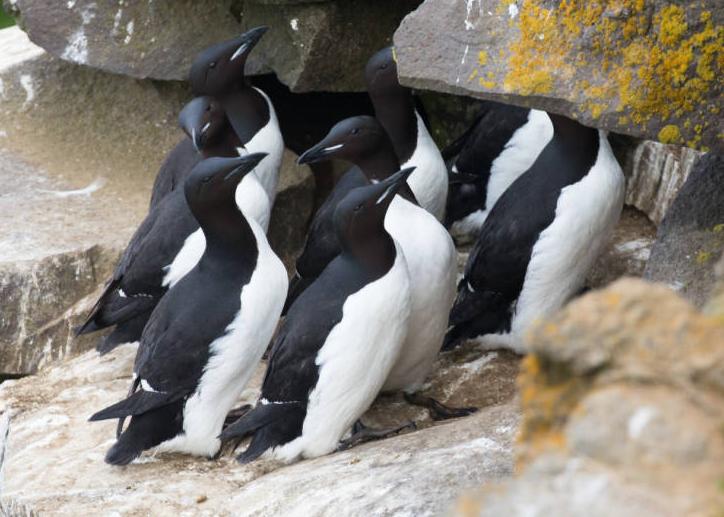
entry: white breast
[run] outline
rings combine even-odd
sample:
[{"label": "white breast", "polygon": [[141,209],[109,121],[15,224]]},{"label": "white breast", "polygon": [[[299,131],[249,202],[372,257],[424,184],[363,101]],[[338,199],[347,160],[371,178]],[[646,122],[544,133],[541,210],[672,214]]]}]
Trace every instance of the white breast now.
[{"label": "white breast", "polygon": [[333,452],[344,434],[371,404],[379,392],[400,351],[408,326],[410,293],[409,284],[409,275],[403,253],[397,245],[397,258],[389,272],[381,278],[367,285],[349,297],[344,304],[342,320],[332,329],[316,358],[319,369],[319,378],[309,397],[309,403],[301,436],[273,451],[273,456],[284,461],[292,461],[300,457],[314,457]]},{"label": "white breast", "polygon": [[417,128],[417,141],[415,150],[409,160],[403,164],[401,168],[416,166],[415,170],[408,179],[408,183],[420,205],[435,216],[439,220],[443,219],[447,197],[448,183],[448,176],[446,167],[438,148],[427,130],[421,117],[416,112]]},{"label": "white breast", "polygon": [[563,188],[558,199],[554,220],[541,234],[533,249],[521,293],[518,299],[511,326],[512,344],[518,351],[524,351],[523,336],[532,323],[558,310],[582,287],[588,272],[610,237],[617,223],[623,206],[624,190],[624,176],[603,131],[599,131],[599,152],[595,163],[586,176],[578,182]]},{"label": "white breast", "polygon": [[[239,208],[247,219],[256,221],[265,233],[270,220],[271,204],[266,193],[253,172],[246,175],[237,187],[235,194],[235,200]],[[184,244],[172,262],[164,268],[166,272],[162,285],[171,288],[194,268],[201,258],[205,249],[206,240],[202,230],[199,228],[186,238]]]},{"label": "white breast", "polygon": [[265,126],[258,131],[243,148],[249,153],[264,152],[268,154],[258,165],[254,170],[262,186],[266,192],[271,206],[273,206],[275,198],[284,148],[284,144],[273,105],[267,95],[262,91],[257,88],[255,88],[264,98],[267,103],[269,111],[269,120]]},{"label": "white breast", "polygon": [[385,220],[385,228],[399,244],[405,255],[410,274],[411,302],[410,328],[399,356],[382,390],[389,391],[404,389],[413,393],[424,382],[441,347],[448,324],[448,317],[456,294],[456,254],[453,241],[443,226],[427,211],[405,200],[398,195],[390,205]]},{"label": "white breast", "polygon": [[263,230],[255,221],[249,221],[256,240],[259,253],[256,266],[249,282],[242,288],[240,311],[227,328],[225,334],[209,344],[211,355],[195,392],[186,402],[184,408],[184,433],[160,445],[159,450],[171,450],[212,457],[221,446],[217,437],[221,431],[224,420],[248,382],[270,341],[277,324],[287,293],[288,284],[286,271],[281,261],[270,248]]}]

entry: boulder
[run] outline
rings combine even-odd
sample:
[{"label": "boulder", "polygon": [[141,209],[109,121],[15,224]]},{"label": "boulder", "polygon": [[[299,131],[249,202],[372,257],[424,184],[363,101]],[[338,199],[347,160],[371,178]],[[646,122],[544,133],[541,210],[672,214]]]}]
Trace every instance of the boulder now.
[{"label": "boulder", "polygon": [[720,64],[717,60],[724,14],[721,3],[713,0],[678,5],[664,0],[607,2],[552,2],[544,0],[486,0],[458,2],[427,0],[403,20],[394,37],[401,82],[410,86],[477,97],[547,110],[578,119],[582,123],[640,137],[703,149],[721,147],[721,119],[718,115],[722,92]]},{"label": "boulder", "polygon": [[675,145],[667,145],[652,141],[642,141],[630,147],[621,161],[624,172],[627,177],[626,204],[633,206],[645,213],[656,225],[660,224],[667,211],[690,172],[693,166],[702,153],[689,148]]},{"label": "boulder", "polygon": [[[100,358],[92,351],[41,371],[38,375],[15,381],[7,381],[0,386],[0,420],[10,418],[7,446],[0,484],[0,504],[26,508],[42,515],[60,507],[69,514],[88,514],[103,510],[123,514],[147,513],[152,507],[154,515],[175,515],[185,512],[206,514],[303,515],[438,514],[445,511],[461,491],[512,475],[512,444],[518,422],[518,410],[514,398],[518,359],[512,354],[464,349],[442,356],[425,392],[450,403],[476,404],[481,410],[472,416],[442,423],[432,423],[424,410],[406,405],[399,396],[382,396],[363,420],[370,425],[402,423],[414,417],[420,430],[289,466],[262,459],[245,466],[237,464],[228,451],[215,461],[175,454],[146,454],[124,469],[104,464],[103,455],[114,439],[115,422],[88,423],[88,415],[126,395],[135,351],[134,345],[125,345]],[[253,402],[257,396],[265,367],[261,365],[241,400]]]},{"label": "boulder", "polygon": [[721,467],[724,462],[724,347],[724,313],[705,315],[664,286],[626,278],[601,291],[585,295],[529,333],[530,355],[524,360],[519,382],[523,415],[517,453],[518,477],[498,485],[491,485],[460,500],[457,507],[466,515],[511,515],[521,508],[539,515],[711,515],[723,507],[724,497],[720,489]]},{"label": "boulder", "polygon": [[657,238],[644,274],[646,279],[665,283],[700,307],[706,302],[714,285],[715,267],[724,249],[724,156],[711,152],[699,158],[665,216],[658,230]]},{"label": "boulder", "polygon": [[49,0],[14,0],[7,3],[19,17],[21,25],[34,42],[52,54],[65,60],[132,77],[171,80],[185,80],[192,60],[199,51],[212,44],[232,37],[251,27],[265,25],[272,27],[250,58],[247,68],[251,74],[273,70],[282,81],[295,91],[348,91],[364,89],[363,69],[368,58],[377,50],[391,43],[391,35],[404,15],[419,4],[419,0],[384,2],[289,1],[227,0],[221,2],[208,0],[157,0],[153,2],[126,1],[114,3],[79,0],[60,2]]}]

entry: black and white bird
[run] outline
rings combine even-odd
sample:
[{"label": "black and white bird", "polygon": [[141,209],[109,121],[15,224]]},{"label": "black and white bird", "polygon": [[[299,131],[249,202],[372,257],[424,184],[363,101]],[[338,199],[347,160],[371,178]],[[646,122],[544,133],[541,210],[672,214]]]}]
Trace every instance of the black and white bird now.
[{"label": "black and white bird", "polygon": [[[205,49],[194,61],[190,74],[192,89],[202,95],[202,100],[194,100],[185,107],[180,117],[181,126],[188,133],[192,146],[201,151],[202,156],[233,156],[250,152],[265,152],[269,156],[240,185],[238,201],[246,205],[247,212],[266,228],[274,198],[284,146],[273,107],[264,93],[247,84],[243,69],[248,56],[267,28],[261,27],[249,31],[238,37]],[[86,321],[78,330],[79,335],[114,326],[113,332],[98,343],[97,349],[103,354],[123,343],[137,341],[151,312],[167,289],[191,269],[203,253],[205,243],[203,235],[186,205],[182,189],[174,188],[185,181],[184,168],[170,168],[163,177],[156,177],[153,194],[158,200],[135,233],[116,267],[114,273]],[[199,112],[199,106],[210,112]],[[263,188],[263,194],[257,189],[257,184]]]},{"label": "black and white bird", "polygon": [[412,169],[405,169],[375,184],[352,190],[339,204],[335,212],[335,225],[343,250],[290,309],[274,342],[259,401],[255,408],[224,430],[221,438],[226,441],[254,434],[250,446],[237,458],[243,462],[251,461],[271,449],[274,457],[286,461],[319,456],[334,451],[345,434],[373,402],[398,356],[408,329],[410,296],[409,275],[404,255],[395,241],[383,227],[386,210]]},{"label": "black and white bird", "polygon": [[[457,256],[453,241],[445,228],[431,213],[419,206],[413,196],[404,187],[391,203],[384,221],[385,228],[400,246],[406,258],[410,274],[411,300],[410,330],[397,360],[384,386],[384,391],[403,390],[409,402],[427,406],[436,419],[441,419],[468,414],[473,410],[447,408],[438,402],[417,394],[427,377],[442,346],[448,322],[448,316],[454,300],[457,269]],[[374,117],[353,117],[336,124],[324,139],[301,156],[300,161],[310,163],[331,159],[339,159],[351,162],[372,182],[387,178],[399,168],[396,152],[385,130]],[[341,245],[338,240],[328,239],[326,249],[337,254],[341,252]],[[318,255],[314,266],[325,267]]]},{"label": "black and white bird", "polygon": [[[274,108],[265,93],[248,85],[244,69],[249,54],[266,32],[267,27],[256,27],[233,39],[208,47],[196,57],[191,67],[189,79],[194,96],[212,96],[223,100],[224,105],[230,107],[229,117],[234,119],[234,125],[243,143],[248,142],[256,135],[256,140],[245,152],[266,152],[271,156],[265,161],[262,171],[257,171],[259,177],[266,176],[264,185],[273,203],[279,166],[283,150],[283,145]],[[186,177],[193,167],[202,157],[195,153],[193,143],[185,138],[169,154],[156,177],[151,194],[151,209],[170,192],[183,185]]]},{"label": "black and white bird", "polygon": [[134,367],[134,377],[129,397],[93,415],[91,421],[132,418],[106,456],[106,462],[116,465],[128,464],[145,450],[159,446],[159,450],[176,451],[210,457],[218,452],[220,445],[218,436],[227,415],[251,376],[272,336],[286,296],[287,276],[283,264],[270,248],[263,230],[258,223],[239,210],[234,198],[238,183],[264,158],[263,152],[235,158],[208,158],[199,163],[186,181],[184,189],[188,203],[206,235],[208,245],[196,267],[165,295],[153,312],[143,332]]},{"label": "black and white bird", "polygon": [[553,126],[546,112],[486,101],[469,129],[442,152],[449,165],[449,188],[446,211],[445,224],[454,236],[477,235],[492,207],[505,190],[522,174],[527,171],[553,136]]},{"label": "black and white bird", "polygon": [[375,110],[375,116],[388,133],[402,167],[415,167],[415,171],[410,178],[408,183],[420,205],[431,213],[439,220],[443,220],[448,188],[448,176],[446,167],[439,150],[429,133],[421,116],[416,107],[416,100],[411,90],[398,84],[397,67],[392,46],[379,51],[368,61],[365,71],[366,85]]},{"label": "black and white bird", "polygon": [[523,338],[531,323],[556,311],[583,287],[586,275],[609,238],[620,216],[624,195],[624,177],[604,131],[588,128],[566,117],[550,114],[555,134],[532,166],[505,191],[489,213],[467,262],[463,278],[459,283],[457,298],[450,315],[450,328],[446,337],[446,349],[464,340],[478,337],[481,345],[490,348],[509,348],[520,353],[525,352]]}]

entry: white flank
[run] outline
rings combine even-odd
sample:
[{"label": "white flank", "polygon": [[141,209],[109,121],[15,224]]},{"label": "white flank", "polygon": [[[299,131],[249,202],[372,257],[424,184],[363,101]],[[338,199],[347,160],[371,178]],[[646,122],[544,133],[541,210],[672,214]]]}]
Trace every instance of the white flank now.
[{"label": "white flank", "polygon": [[[266,192],[253,172],[247,174],[242,180],[236,190],[236,195],[235,199],[238,207],[247,219],[256,221],[265,233],[269,223],[271,208]],[[166,272],[162,284],[163,286],[172,287],[194,268],[201,258],[205,249],[206,240],[202,230],[199,228],[187,237],[180,251],[169,265],[164,268]]]},{"label": "white flank", "polygon": [[442,220],[444,215],[448,186],[448,173],[440,152],[426,128],[424,123],[416,111],[417,127],[417,141],[415,151],[408,161],[402,164],[401,168],[416,167],[408,179],[408,183],[420,205],[435,216],[438,220]]},{"label": "white flank", "polygon": [[389,375],[383,390],[388,391],[403,389],[411,392],[417,390],[424,382],[442,345],[448,322],[448,317],[455,298],[456,290],[457,257],[454,244],[449,234],[433,215],[397,195],[391,204],[385,219],[385,227],[403,250],[410,274],[411,308],[409,331],[400,355]]},{"label": "white flank", "polygon": [[316,363],[319,367],[319,378],[309,397],[309,403],[301,436],[283,446],[272,450],[272,456],[287,462],[303,457],[315,457],[333,452],[342,437],[371,404],[380,390],[398,356],[408,328],[410,292],[409,285],[409,276],[403,252],[397,244],[397,257],[393,266],[387,274],[356,292],[345,301],[342,320],[332,329],[317,356]]},{"label": "white flank", "polygon": [[220,447],[218,437],[227,414],[236,402],[252,375],[271,339],[281,313],[288,287],[286,271],[281,261],[270,248],[263,229],[251,219],[250,224],[256,240],[259,252],[256,267],[248,284],[242,288],[240,311],[226,329],[226,333],[209,344],[211,355],[195,392],[187,400],[184,407],[184,433],[160,445],[157,450],[182,452],[203,456],[214,456]]},{"label": "white flank", "polygon": [[624,177],[620,166],[616,160],[604,132],[599,130],[599,149],[596,161],[588,174],[579,181],[562,189],[557,202],[554,220],[541,234],[534,246],[511,326],[511,333],[522,349],[523,336],[532,323],[553,313],[563,306],[582,286],[590,268],[608,241],[619,218],[623,206],[624,194]]},{"label": "white flank", "polygon": [[267,95],[261,90],[255,88],[266,100],[269,110],[269,121],[264,127],[260,129],[244,147],[248,153],[264,152],[268,154],[259,164],[254,171],[267,194],[271,205],[274,203],[284,148],[284,142],[280,131],[276,114],[273,106]]}]

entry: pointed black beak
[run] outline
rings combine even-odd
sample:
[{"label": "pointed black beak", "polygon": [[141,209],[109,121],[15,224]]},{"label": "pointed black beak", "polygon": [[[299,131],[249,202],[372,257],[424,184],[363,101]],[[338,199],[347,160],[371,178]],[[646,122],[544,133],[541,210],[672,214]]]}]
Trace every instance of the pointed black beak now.
[{"label": "pointed black beak", "polygon": [[338,151],[344,147],[344,144],[339,144],[327,145],[326,139],[306,151],[298,157],[297,162],[299,164],[305,164],[319,162],[334,156]]},{"label": "pointed black beak", "polygon": [[415,167],[408,167],[397,172],[376,184],[375,195],[379,196],[375,199],[375,205],[387,207],[391,201],[405,183],[407,179],[415,169]]},{"label": "pointed black beak", "polygon": [[237,158],[231,158],[229,163],[234,168],[224,176],[224,181],[231,181],[240,182],[242,178],[256,167],[267,154],[268,153],[254,153],[246,155]]},{"label": "pointed black beak", "polygon": [[180,113],[178,121],[179,125],[190,138],[197,152],[203,148],[204,136],[210,126],[209,122],[203,123],[205,113],[209,105],[209,98],[203,97],[196,97],[186,104]]},{"label": "pointed black beak", "polygon": [[229,60],[233,61],[241,56],[248,54],[256,45],[262,37],[268,30],[268,26],[259,26],[248,31],[241,36],[241,43]]}]

